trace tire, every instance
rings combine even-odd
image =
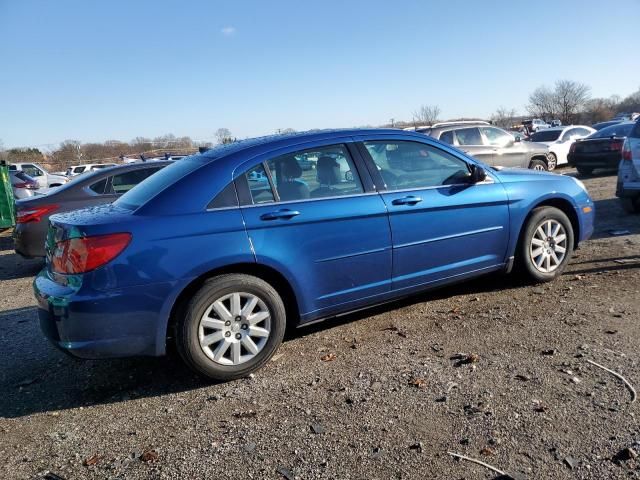
[[[544,206],[534,209],[523,229],[517,250],[517,266],[519,271],[528,279],[536,283],[549,282],[560,276],[566,267],[573,251],[574,239],[574,232],[569,218],[560,210],[553,207]],[[551,235],[547,234],[549,225],[551,229]],[[552,241],[546,241],[548,236],[552,236]],[[557,225],[561,226],[556,233],[555,230]],[[551,250],[553,254],[547,255]]]
[[[585,167],[577,166],[576,168],[579,175],[584,176],[588,176],[592,174],[594,170],[594,168],[589,167]]]
[[[548,171],[552,171],[556,169],[557,167],[557,156],[553,153],[549,153],[548,156],[548,164],[547,169]]]
[[[214,380],[226,381],[244,377],[262,367],[270,359],[282,342],[286,327],[286,312],[282,299],[274,288],[262,279],[244,274],[226,274],[207,280],[204,284],[189,301],[183,318],[178,319],[176,331],[176,345],[179,353],[187,365],[200,374]],[[252,324],[250,320],[265,317],[265,311],[268,317]],[[222,303],[226,311],[218,305],[214,307],[214,303]],[[253,353],[246,347],[252,343]],[[233,306],[237,295],[237,304],[240,308]],[[250,308],[246,313],[242,311],[245,307]],[[257,298],[251,309],[250,303]],[[215,355],[222,352],[216,361]],[[211,345],[205,345],[211,339]],[[252,332],[260,333],[252,336]]]
[[[630,197],[620,198],[623,209],[628,213],[633,214],[640,213],[640,197],[628,198]]]
[[[532,159],[529,165],[529,169],[541,171],[547,171],[548,169],[546,162],[543,161],[538,159]]]

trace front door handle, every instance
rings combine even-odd
[[[289,219],[301,214],[299,211],[285,209],[281,209],[283,210],[279,210],[263,214],[259,219],[263,220]]]
[[[420,202],[422,202],[422,198],[421,197],[410,195],[412,196],[401,197],[403,198],[394,199],[392,202],[393,205],[414,205]]]

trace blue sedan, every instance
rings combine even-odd
[[[510,272],[514,267],[535,282],[551,281],[563,272],[575,248],[593,233],[594,205],[583,184],[575,178],[537,171],[492,169],[454,148],[418,133],[376,129],[313,132],[252,139],[222,146],[172,164],[135,187],[112,204],[51,216],[47,242],[47,265],[34,281],[41,327],[53,344],[78,357],[91,358],[165,354],[167,342],[173,338],[182,357],[193,369],[213,379],[225,380],[242,377],[264,365],[280,345],[287,325],[301,325],[493,272]]]

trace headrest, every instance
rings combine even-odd
[[[327,156],[321,156],[317,162],[317,178],[319,183],[323,185],[332,185],[340,183],[340,167],[338,163],[334,158]]]
[[[302,169],[294,157],[285,157],[281,162],[281,173],[284,179],[298,178],[302,176]]]

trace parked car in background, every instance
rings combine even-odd
[[[46,266],[33,282],[42,331],[55,345],[78,357],[88,358],[136,355],[164,355],[171,340],[186,363],[198,372],[219,381],[242,377],[266,364],[281,344],[286,327],[307,324],[432,288],[493,272],[509,272],[514,264],[534,282],[552,281],[564,271],[574,249],[593,233],[594,205],[582,183],[573,177],[521,170],[493,170],[457,149],[422,134],[390,129],[309,132],[239,141],[171,164],[111,204],[50,217]],[[296,160],[306,155],[318,158],[315,171],[306,173],[304,184],[298,181],[303,172]],[[338,158],[344,158],[351,169],[350,181],[342,176]],[[267,187],[250,179],[268,177]]]
[[[50,173],[40,165],[36,163],[13,163],[9,165],[9,171],[22,171],[37,181],[40,188],[47,188],[60,186],[68,182],[68,178],[62,175],[58,175]]]
[[[12,188],[15,199],[29,198],[35,195],[35,193],[40,187],[36,180],[29,176],[24,171],[9,171]]]
[[[561,120],[555,119],[557,120],[552,120],[550,123],[550,127],[558,127],[562,126],[562,124]]]
[[[100,205],[112,202],[139,183],[171,162],[155,162],[151,164],[140,164],[124,165],[102,169],[76,177],[70,182],[56,189],[45,195],[40,195],[16,202],[16,226],[14,231],[15,251],[26,258],[45,257],[45,241],[49,218],[52,214],[70,211],[86,207]]]
[[[81,174],[117,165],[114,163],[102,163],[100,164],[88,164],[72,166],[68,168],[66,172],[66,176],[71,177]]]
[[[617,120],[614,120],[610,121],[600,122],[592,125],[592,127],[596,130],[600,130],[607,127],[621,123],[623,121]]]
[[[596,169],[617,169],[620,162],[622,149],[625,139],[629,134],[634,126],[634,122],[623,122],[604,128],[594,133],[583,139],[579,139],[571,144],[568,156],[567,155],[569,165],[574,166],[581,175],[589,175]]]
[[[523,121],[523,127],[529,131],[530,133],[534,133],[540,130],[546,129],[550,127],[548,123],[543,120],[539,119],[531,119]]]
[[[537,170],[545,170],[549,169],[548,147],[545,145],[528,142],[523,142],[519,135],[513,134],[484,122],[468,122],[462,123],[448,122],[434,125],[433,127],[417,130],[420,132],[456,147],[489,165],[495,166],[529,168]]]
[[[531,136],[531,141],[546,145],[549,149],[549,163],[554,167],[568,163],[567,157],[571,145],[575,140],[587,137],[596,131],[592,127],[577,125],[567,126],[547,129],[537,132]]]
[[[631,213],[640,213],[640,120],[637,120],[624,143],[622,153],[622,158],[619,165],[616,194],[620,199],[625,210]]]

